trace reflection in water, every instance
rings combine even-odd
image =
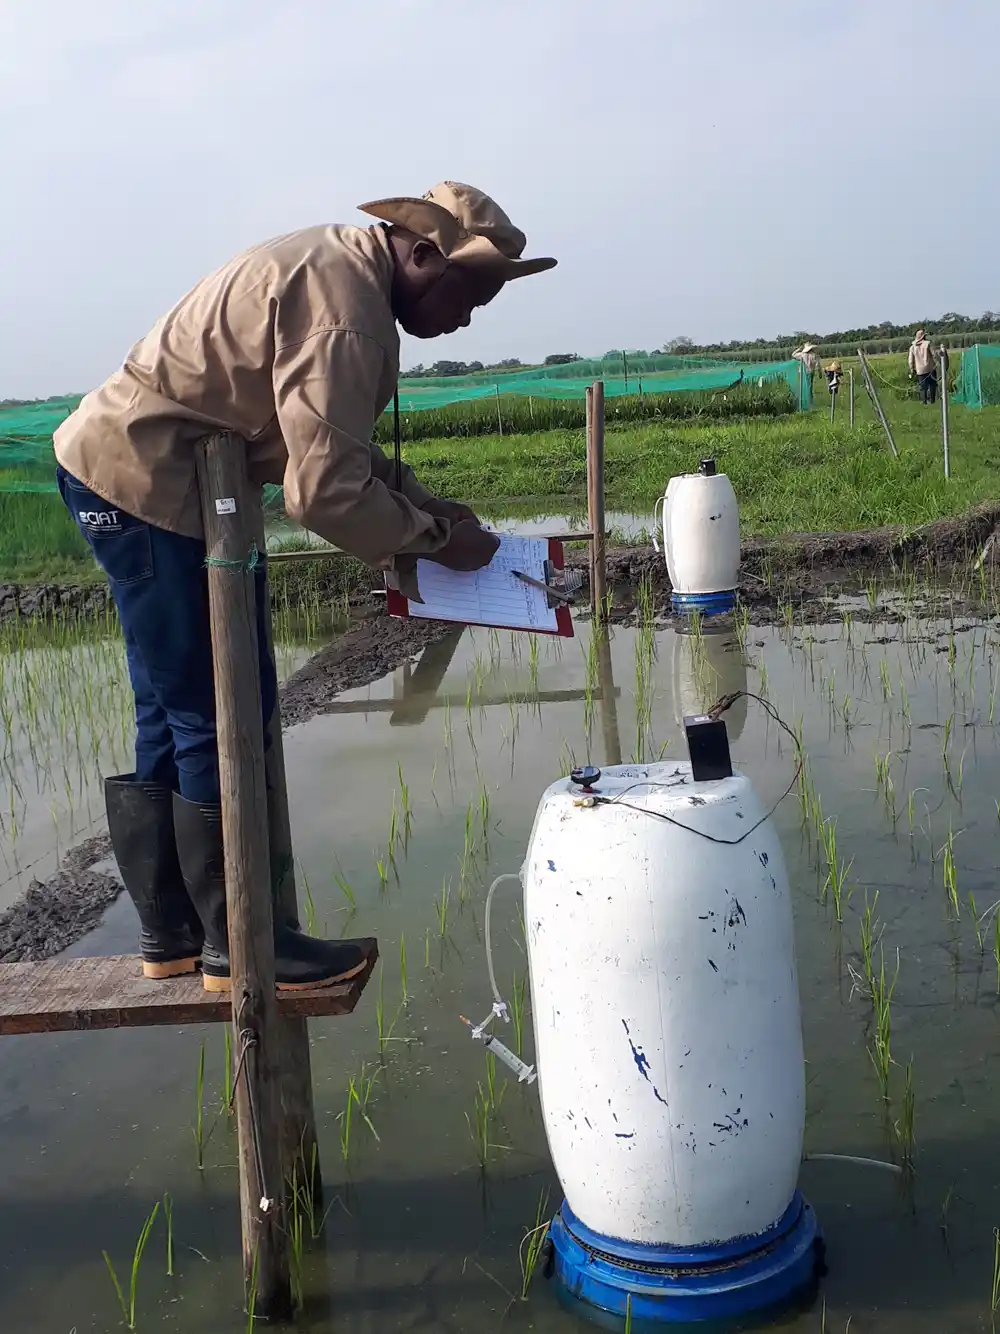
[[[745,658],[731,624],[706,621],[694,624],[684,621],[676,626],[671,645],[671,676],[674,717],[679,726],[685,717],[702,713],[724,695],[735,694],[741,695],[724,715],[730,742],[738,740],[743,732],[747,717],[747,668]]]

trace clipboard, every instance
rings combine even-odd
[[[390,615],[406,619],[420,619],[573,638],[573,623],[569,605],[548,598],[544,592],[517,579],[509,570],[515,568],[565,593],[565,566],[563,545],[560,540],[501,536],[501,547],[488,568],[472,573],[454,572],[428,561],[417,561],[417,578],[423,602],[411,602],[401,591],[387,586],[387,609]]]

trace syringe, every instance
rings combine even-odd
[[[534,1067],[524,1062],[497,1038],[472,1024],[470,1020],[460,1014],[460,1019],[471,1031],[474,1039],[482,1041],[487,1049],[518,1076],[518,1082],[532,1084],[537,1080],[537,1074]]]

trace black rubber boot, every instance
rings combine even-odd
[[[177,850],[185,885],[204,927],[205,941],[202,951],[202,970],[205,989],[214,992],[229,991],[230,983],[221,806],[191,802],[174,794],[174,822]],[[357,942],[316,939],[275,919],[275,969],[277,990],[304,990],[339,984],[361,974],[367,965],[367,954]]]
[[[123,775],[105,779],[105,799],[110,837],[124,885],[140,917],[140,947],[145,977],[160,979],[196,972],[202,949],[203,929],[186,890],[177,856],[173,821],[172,792],[159,784],[137,781],[134,775]]]

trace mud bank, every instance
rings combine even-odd
[[[743,539],[741,592],[747,605],[764,611],[782,601],[810,601],[856,590],[868,576],[911,573],[922,579],[943,580],[956,571],[969,570],[1000,523],[1000,502],[988,502],[961,515],[913,528],[895,526],[849,532],[801,533]],[[271,565],[271,578],[275,598],[294,604],[300,598],[329,597],[332,602],[347,599],[355,609],[379,607],[380,577],[352,559],[339,558]],[[105,611],[111,605],[107,589],[102,584],[32,585],[0,584],[0,622],[17,617],[85,616]],[[657,603],[669,598],[670,586],[662,556],[646,545],[608,549],[608,573],[616,598],[612,616],[623,616],[631,605],[629,589],[647,574],[652,580]],[[567,564],[586,568],[588,554],[579,547],[569,550]],[[990,549],[990,564],[1000,559],[1000,540]]]

